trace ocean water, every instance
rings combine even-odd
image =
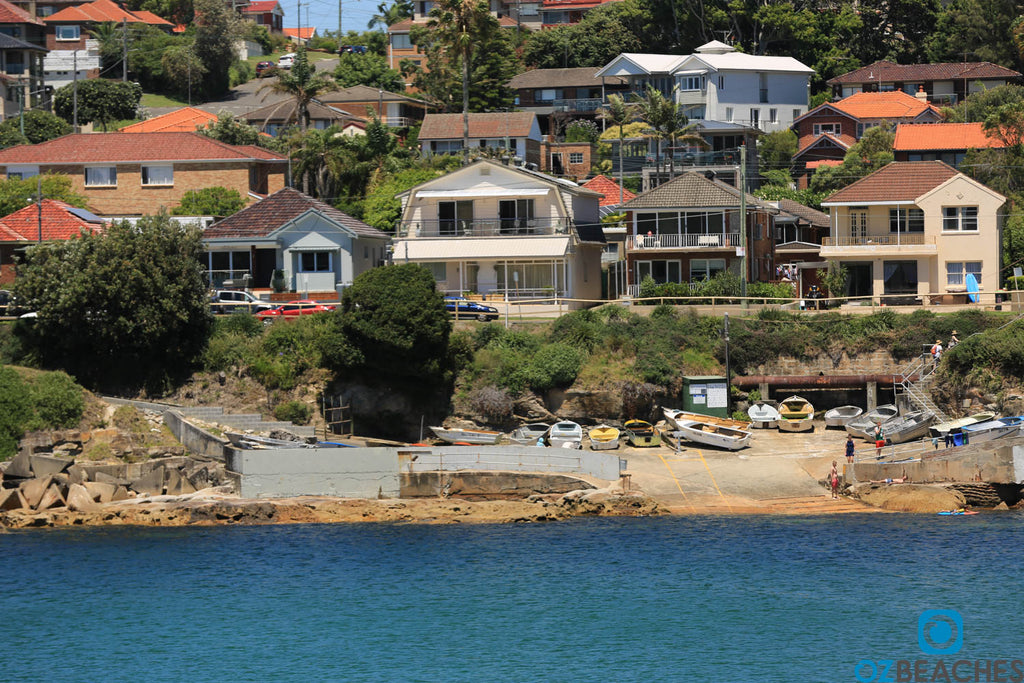
[[[883,662],[1024,659],[1022,543],[1024,515],[1007,513],[959,517],[916,515],[759,516],[592,519],[529,525],[437,526],[386,524],[184,528],[122,528],[39,530],[0,534],[0,680],[9,681],[823,681],[917,680],[883,669]],[[963,622],[952,631],[929,631],[928,646],[947,649],[924,655],[919,637],[924,610],[948,610],[939,617]],[[982,671],[978,680],[1000,680]]]

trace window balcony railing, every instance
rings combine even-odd
[[[242,287],[245,283],[249,283],[248,286],[252,286],[251,270],[208,270],[204,272],[204,278],[209,288],[214,289],[218,289],[226,287]]]
[[[575,99],[555,99],[550,101],[553,107],[554,111],[565,112],[592,112],[597,110],[603,106],[603,100],[600,98],[577,98]]]
[[[391,117],[386,117],[384,122],[387,127],[394,127],[399,128],[408,127],[414,124],[414,120],[408,117]]]
[[[564,219],[515,219],[485,218],[468,220],[427,220],[411,221],[398,224],[396,233],[397,237],[422,238],[452,237],[496,237],[563,234],[570,231],[571,221]]]
[[[649,235],[628,235],[626,241],[626,249],[632,251],[638,251],[654,249],[722,249],[740,246],[740,233],[691,234],[662,233]]]
[[[823,246],[828,247],[892,246],[918,246],[935,243],[934,237],[927,237],[921,233],[890,233],[886,234],[872,234],[861,236],[849,236],[829,237],[824,239]]]
[[[674,152],[671,156],[672,162],[678,167],[717,166],[734,166],[740,163],[740,154],[738,150],[721,150],[723,151],[699,152]],[[662,167],[667,167],[670,163],[669,156],[663,152],[660,157]],[[648,167],[656,167],[656,157],[649,154],[646,159]]]

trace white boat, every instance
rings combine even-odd
[[[746,431],[750,429],[751,424],[743,421],[708,415],[687,411],[663,407],[662,410],[664,416],[669,425],[675,429],[678,429],[678,421],[683,420],[698,421],[719,426]]]
[[[571,421],[561,421],[552,426],[549,431],[547,439],[548,446],[555,447],[578,449],[582,448],[583,431],[580,425]]]
[[[974,444],[1019,434],[1024,421],[1024,417],[1020,416],[1005,417],[965,426],[961,428],[962,433],[967,434],[967,444]]]
[[[515,444],[532,446],[537,444],[539,438],[548,432],[550,425],[543,423],[533,423],[520,426],[510,434],[510,441]]]
[[[857,406],[849,405],[845,405],[830,409],[824,415],[826,428],[831,427],[843,427],[850,421],[860,416],[864,413],[863,409]]]
[[[875,426],[883,423],[899,414],[898,408],[892,404],[886,404],[875,408],[862,415],[847,422],[845,426],[847,432],[856,437],[871,440],[875,439],[873,433]]]
[[[813,423],[814,409],[812,404],[804,398],[797,396],[792,396],[780,402],[778,427],[780,431],[796,432],[813,431],[814,427]]]
[[[747,413],[751,420],[751,427],[759,429],[777,428],[778,424],[779,414],[778,410],[773,406],[762,402],[758,402],[749,407]]]
[[[930,426],[935,421],[935,415],[930,411],[914,411],[891,419],[881,424],[882,436],[886,442],[896,444],[917,440],[928,435]]]
[[[722,426],[696,420],[678,419],[677,429],[671,434],[676,438],[682,438],[692,442],[729,450],[738,450],[749,446],[752,435],[749,431]]]
[[[607,450],[619,448],[619,443],[620,431],[614,427],[602,424],[590,429],[588,435],[590,442],[590,448],[593,450]]]
[[[991,421],[995,419],[995,413],[991,412],[982,412],[960,418],[937,424],[931,425],[931,434],[934,436],[944,437],[948,432],[957,430],[978,423]]]
[[[448,428],[432,426],[430,428],[438,438],[449,443],[456,444],[489,445],[497,444],[501,438],[502,433],[497,431],[483,430],[473,430],[457,428]]]

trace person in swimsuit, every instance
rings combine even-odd
[[[833,499],[838,499],[839,483],[840,481],[837,466],[837,461],[833,460],[832,467],[828,477],[828,481],[831,489]]]
[[[854,456],[855,446],[852,435],[849,435],[847,441],[846,440],[845,453],[848,463],[854,463]]]

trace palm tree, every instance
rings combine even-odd
[[[338,86],[330,75],[318,71],[310,64],[304,47],[299,47],[292,68],[288,70],[279,70],[279,76],[258,88],[257,93],[267,90],[279,94],[287,95],[294,100],[297,122],[303,132],[308,128],[309,120],[308,106],[311,101],[322,93],[336,90]]]
[[[598,110],[598,117],[614,126],[618,126],[619,132],[619,145],[618,149],[619,165],[620,206],[624,203],[623,168],[623,127],[636,117],[636,106],[625,102],[624,98],[617,94],[609,95],[607,106]]]
[[[463,105],[463,157],[468,159],[469,147],[469,84],[470,62],[479,37],[486,29],[490,16],[487,2],[483,0],[439,0],[431,11],[431,18],[426,26],[434,32],[437,40],[449,54],[458,55],[461,61]]]
[[[656,141],[656,165],[660,174],[660,155],[661,147],[664,142],[669,142],[670,178],[674,177],[674,160],[671,149],[678,141],[701,147],[706,146],[706,142],[694,132],[696,124],[689,124],[686,116],[675,98],[676,88],[667,96],[648,84],[646,93],[638,104],[640,118],[649,126],[646,134]]]
[[[377,7],[377,14],[373,15],[368,24],[368,29],[373,29],[377,27],[386,28],[393,24],[404,19],[413,18],[413,3],[409,0],[397,0],[389,5],[386,1],[380,2]]]

